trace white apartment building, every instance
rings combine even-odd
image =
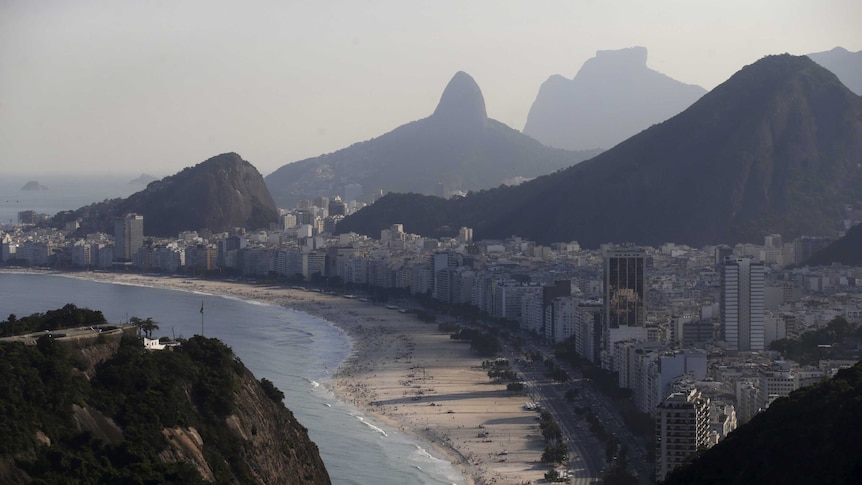
[[[687,392],[675,392],[666,397],[657,407],[656,416],[656,479],[660,481],[664,480],[669,472],[681,465],[691,455],[709,446],[709,400],[703,397],[699,391],[693,389]]]
[[[764,351],[764,298],[765,292],[763,264],[756,262],[749,258],[727,258],[722,268],[721,305],[721,311],[724,335],[728,350],[739,351]]]

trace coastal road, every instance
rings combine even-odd
[[[541,404],[550,411],[562,429],[567,440],[572,458],[569,469],[575,484],[600,483],[601,475],[606,466],[605,447],[589,429],[584,419],[574,413],[574,405],[565,399],[565,392],[569,389],[576,389],[582,406],[590,407],[599,419],[606,430],[628,449],[629,469],[635,471],[641,484],[647,485],[654,465],[648,462],[644,443],[632,433],[623,420],[611,399],[594,388],[593,384],[583,377],[578,369],[574,369],[562,362],[554,362],[566,371],[572,379],[567,384],[555,384],[544,377],[545,367],[544,363],[536,363],[522,362],[520,370],[532,384],[535,397],[541,396]],[[531,351],[537,351],[547,356],[549,349],[533,347]]]
[[[589,406],[600,420],[608,432],[612,434],[620,443],[628,448],[629,460],[629,468],[636,471],[641,484],[650,484],[649,479],[654,465],[646,461],[647,456],[644,444],[627,426],[612,400],[594,388],[592,384],[583,378],[579,370],[571,368],[563,363],[559,363],[573,379],[572,383]]]
[[[545,370],[543,364],[539,363],[521,362],[518,366],[518,370],[526,379],[530,393],[549,412],[560,427],[569,452],[569,459],[567,471],[571,483],[577,485],[589,485],[599,483],[602,470],[604,466],[603,447],[586,427],[581,419],[574,413],[572,404],[564,399],[565,390],[562,385],[549,381],[544,375]]]

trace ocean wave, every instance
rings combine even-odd
[[[390,436],[386,433],[386,431],[366,421],[362,416],[356,415],[355,417],[361,422],[373,430],[381,434],[385,437],[386,437]]]

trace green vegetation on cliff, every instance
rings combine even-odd
[[[54,339],[44,334],[33,347],[19,342],[0,342],[0,478],[12,483],[330,483],[316,447],[290,412],[277,398],[282,394],[269,382],[262,387],[227,346],[216,339],[194,336],[172,351],[146,351],[138,338],[128,334],[117,340],[86,345]],[[82,355],[82,351],[96,351],[99,346],[107,348],[106,359],[92,367]]]
[[[5,337],[33,332],[57,330],[71,327],[100,325],[108,323],[101,312],[79,307],[70,303],[60,309],[48,311],[44,313],[38,313],[18,319],[15,314],[9,315],[6,321],[0,322],[0,337]]]

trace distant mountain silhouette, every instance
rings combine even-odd
[[[37,191],[48,190],[48,188],[42,185],[37,181],[29,181],[20,189],[23,191]]]
[[[723,485],[740,484],[843,484],[856,483],[862,471],[862,463],[859,459],[862,447],[857,431],[862,424],[862,363],[842,370],[831,380],[795,391],[788,397],[779,398],[764,411],[688,464],[670,473],[663,484],[668,485],[699,484]]]
[[[325,155],[287,164],[264,178],[279,207],[293,207],[297,201],[322,196],[344,195],[345,185],[360,184],[365,195],[378,190],[431,194],[447,196],[455,193],[488,188],[546,174],[579,162],[599,152],[595,151],[580,153],[548,148],[531,138],[487,116],[481,90],[472,77],[459,71],[447,85],[433,114],[429,117],[403,125],[384,135]]]
[[[848,266],[862,266],[862,223],[849,229],[845,235],[816,253],[807,261],[802,264],[813,266],[818,266],[829,265],[836,263]]]
[[[763,234],[778,233],[789,239],[802,235],[833,235],[845,204],[855,204],[862,197],[862,99],[851,92],[831,73],[806,57],[770,56],[743,68],[684,112],[629,139],[610,150],[566,170],[513,187],[484,191],[462,199],[446,201],[434,198],[403,195],[387,196],[340,222],[338,232],[354,231],[372,235],[394,223],[403,223],[406,231],[431,235],[451,235],[461,226],[472,226],[475,238],[503,238],[515,234],[543,243],[577,240],[587,248],[609,242],[658,245],[668,241],[693,245],[762,241]]]
[[[661,122],[681,112],[707,92],[701,87],[680,82],[647,67],[647,49],[642,46],[618,50],[601,50],[592,58],[586,61],[573,79],[567,79],[559,75],[553,75],[543,83],[529,113],[523,132],[549,146],[575,150],[595,148],[608,149],[654,124]]]
[[[158,180],[158,178],[149,174],[143,173],[137,177],[131,180],[128,184],[137,185],[143,185],[145,186],[151,182]]]
[[[808,56],[817,63],[831,71],[852,91],[858,95],[862,95],[862,51],[850,52],[842,47],[836,47],[829,51],[808,54]]]
[[[228,231],[236,227],[253,228],[266,227],[277,220],[279,214],[258,170],[235,153],[225,153],[183,170],[176,174],[151,183],[146,188],[124,199],[109,200],[72,211],[61,212],[54,217],[54,224],[60,224],[77,219],[81,220],[80,234],[96,232],[113,233],[113,221],[129,212],[144,215],[144,234],[148,236],[176,236],[180,231],[207,229],[216,232]]]

